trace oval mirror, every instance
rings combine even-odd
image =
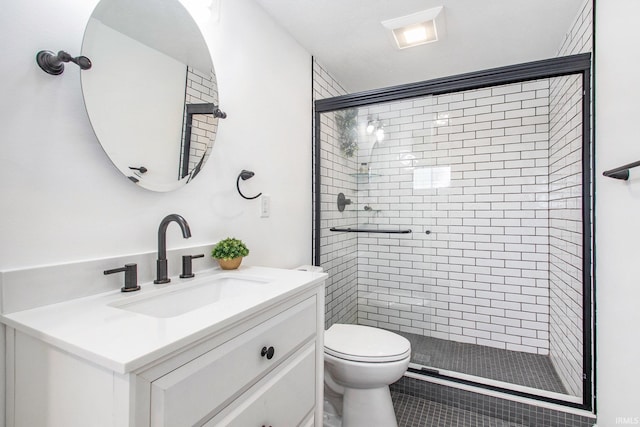
[[[225,117],[218,107],[216,78],[207,45],[196,23],[179,0],[100,0],[87,24],[81,54],[91,59],[93,65],[91,69],[81,73],[81,84],[86,107],[93,129],[104,150],[116,167],[132,181],[144,188],[155,191],[170,191],[180,187],[193,179],[202,168],[210,153],[217,130],[218,117]]]

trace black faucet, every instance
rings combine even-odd
[[[158,231],[158,248],[157,271],[157,277],[154,281],[155,284],[160,284],[169,283],[166,253],[166,231],[170,222],[175,222],[180,226],[184,238],[190,238],[191,234],[189,226],[186,220],[181,216],[177,214],[170,214],[161,221]]]
[[[124,264],[124,267],[113,269],[103,271],[104,275],[106,275],[115,273],[124,272],[125,274],[124,282],[125,286],[121,288],[121,292],[128,292],[140,290],[140,287],[137,283],[137,264],[134,263]]]

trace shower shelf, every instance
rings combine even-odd
[[[356,178],[358,182],[368,182],[370,179],[383,176],[382,174],[370,173],[350,173],[349,175]]]
[[[332,227],[329,231],[338,232],[345,232],[368,233],[376,233],[399,234],[405,234],[412,233],[412,229],[370,229],[362,228],[364,229],[354,228],[342,228]]]
[[[621,166],[617,168],[602,172],[604,176],[618,179],[623,180],[629,180],[629,169],[640,166],[640,160],[632,163]]]

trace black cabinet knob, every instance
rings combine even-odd
[[[263,357],[267,356],[265,357],[269,360],[273,358],[275,351],[274,347],[271,346],[267,348],[266,346],[262,348],[261,352],[261,356]]]

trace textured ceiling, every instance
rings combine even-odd
[[[576,17],[583,0],[331,0],[255,0],[328,70],[350,92],[354,92],[431,79],[439,77],[554,57],[568,29]],[[438,42],[423,45],[408,49],[398,50],[389,31],[380,22],[440,5],[444,6],[445,33]]]

